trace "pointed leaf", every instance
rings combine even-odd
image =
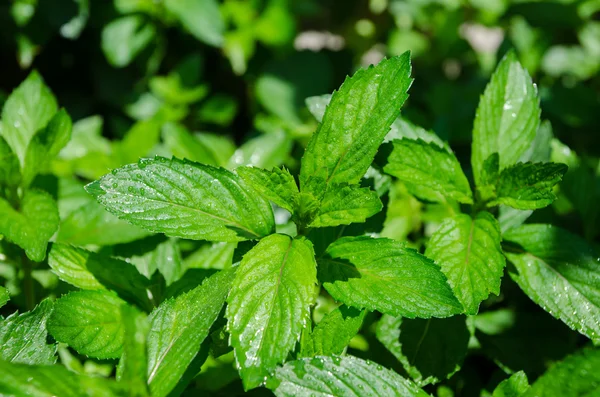
[[[117,371],[117,379],[121,382],[126,383],[128,388],[131,392],[130,396],[135,397],[150,397],[147,382],[147,363],[146,340],[149,328],[149,323],[145,315],[131,306],[123,305],[121,308],[121,317],[123,318],[124,332],[123,351]]]
[[[506,256],[515,266],[517,272],[510,272],[511,276],[531,299],[555,317],[561,320],[569,326],[595,341],[600,341],[600,267],[597,254],[583,239],[560,228],[549,225],[529,224],[507,231],[504,238],[508,241],[518,244],[521,248],[517,250],[505,250]]]
[[[46,126],[58,109],[56,101],[52,93],[38,73],[34,71],[28,76],[26,80],[15,89],[6,101],[2,110],[2,114],[0,128],[0,133],[12,149],[22,165],[25,159],[25,153],[31,139],[35,133]]]
[[[341,305],[326,315],[317,325],[312,331],[302,338],[301,351],[298,357],[310,357],[320,355],[325,355],[325,356],[342,354],[352,339],[357,334],[361,327],[366,314],[365,310],[359,310],[345,305]]]
[[[170,160],[162,157],[152,159],[141,159],[138,164],[131,164],[118,169],[87,186],[86,189],[113,214],[135,225],[174,237],[215,241],[234,241],[259,238],[274,231],[274,220],[270,204],[247,189],[238,176],[226,170],[174,158]]]
[[[243,257],[231,291],[229,295],[226,316],[228,320],[228,330],[230,334],[230,344],[233,348],[245,389],[251,389],[262,384],[271,371],[287,357],[289,351],[293,348],[309,318],[310,308],[316,298],[316,267],[312,245],[307,239],[293,239],[287,235],[273,234],[263,239]]]
[[[124,244],[152,235],[147,231],[118,218],[109,212],[100,204],[93,199],[76,209],[63,219],[57,237],[57,241],[81,246],[90,245],[98,245],[102,246],[107,245]],[[85,194],[89,200],[89,195]]]
[[[461,316],[455,316],[443,319],[414,319],[400,318],[384,315],[378,324],[376,334],[378,339],[402,364],[404,368],[419,386],[437,383],[448,378],[458,371],[466,355],[470,336],[465,317]]]
[[[323,120],[312,137],[303,156],[300,177],[301,186],[303,191],[312,176],[322,178],[328,183],[339,184],[343,183],[354,184],[358,183],[369,167],[390,126],[400,113],[400,108],[408,96],[407,91],[412,81],[410,77],[411,70],[409,52],[400,56],[384,60],[375,66],[360,70],[344,82],[338,91],[334,93],[324,115]]]
[[[394,148],[388,159],[388,163],[384,168],[385,172],[411,184],[424,186],[437,192],[448,198],[469,204],[473,202],[471,190],[468,181],[461,168],[460,164],[454,155],[435,143],[427,143],[422,140],[401,139],[392,141]]]
[[[284,131],[280,130],[275,130],[274,132],[266,133],[247,141],[238,148],[230,158],[228,168],[232,169],[241,166],[250,166],[268,169],[279,166],[288,159],[292,144],[292,141]]]
[[[505,263],[500,246],[501,236],[498,221],[488,212],[479,212],[474,219],[468,215],[462,214],[446,220],[432,236],[427,246],[425,255],[433,260],[440,266],[457,298],[464,305],[466,314],[477,314],[480,302],[488,297],[490,293],[499,294],[501,280]]]
[[[519,163],[508,168],[504,169],[500,175],[496,192],[497,198],[492,204],[498,203],[510,206],[517,209],[526,210],[542,208],[551,204],[557,198],[553,192],[553,187],[561,181],[568,168],[565,164],[549,163]]]
[[[539,101],[536,88],[527,72],[519,63],[514,52],[509,52],[499,64],[481,98],[476,113],[473,130],[472,156],[471,161],[475,180],[478,186],[483,162],[493,153],[499,153],[500,170],[516,163],[528,149],[535,138],[540,120],[540,112]]]
[[[88,397],[124,397],[130,395],[121,386],[114,382],[104,378],[76,374],[59,365],[28,365],[11,363],[0,360],[0,391],[3,395],[12,396],[29,396],[50,397],[54,396],[67,397],[80,397],[84,395]]]
[[[20,179],[20,165],[19,160],[12,150],[4,138],[0,135],[0,186],[18,186]],[[0,124],[0,131],[2,131],[1,122]]]
[[[4,306],[10,299],[10,297],[9,293],[7,289],[3,287],[0,287],[0,307]]]
[[[165,0],[164,5],[165,9],[174,15],[181,23],[183,28],[199,40],[212,46],[219,47],[223,45],[224,38],[223,37],[224,25],[219,8],[219,3],[214,0]]]
[[[524,395],[528,390],[530,386],[528,381],[527,376],[524,371],[519,371],[510,376],[511,377],[503,381],[495,388],[493,392],[492,397],[520,397]]]
[[[171,123],[166,123],[162,128],[162,138],[165,144],[174,156],[209,165],[217,166],[221,165],[219,161],[211,149],[189,132],[186,128],[179,124]]]
[[[415,397],[426,397],[428,394],[418,388],[415,384],[392,371],[374,363],[350,356],[332,357],[321,356],[313,358],[307,358],[288,362],[282,367],[278,368],[273,377],[266,385],[279,397],[315,397],[336,396],[359,397],[370,395],[376,396]]]
[[[381,211],[383,206],[376,192],[367,188],[360,188],[357,186],[346,186],[330,185],[323,198],[320,206],[315,216],[314,220],[310,223],[309,227],[325,227],[343,225],[347,225],[353,223],[365,222],[366,219]]]
[[[46,299],[31,311],[19,315],[16,313],[3,320],[0,320],[0,359],[9,362],[27,364],[31,365],[38,364],[50,365],[56,362],[56,343],[48,343],[47,338],[46,323],[53,309],[53,302]]]
[[[38,190],[26,190],[20,204],[20,208],[18,212],[6,201],[0,198],[0,234],[4,235],[7,239],[18,245],[25,250],[28,258],[39,263],[45,258],[48,242],[58,228],[59,220],[57,204],[54,200],[48,193]]]
[[[72,292],[62,297],[56,301],[54,310],[48,321],[48,331],[57,341],[65,343],[80,353],[91,357],[103,359],[120,357],[123,345],[123,322],[120,309],[124,302],[113,293],[101,290],[85,291]]]
[[[586,348],[553,365],[547,372],[537,379],[529,390],[523,396],[528,397],[542,396],[547,397],[578,396],[587,396],[591,397],[598,394],[598,386],[600,383],[600,373],[597,368],[600,368],[600,349]]]
[[[84,290],[91,290],[110,289],[114,291],[123,299],[129,302],[134,303],[145,309],[152,307],[148,297],[147,289],[150,284],[149,280],[140,274],[133,265],[121,260],[63,244],[53,243],[48,258],[48,264],[55,274],[62,280]]]
[[[141,15],[127,15],[113,20],[103,28],[102,32],[101,43],[102,49],[108,61],[112,66],[120,68],[129,65],[150,43],[156,35],[156,28],[152,23],[146,22]]]
[[[148,358],[148,380],[152,396],[164,397],[171,392],[199,351],[201,344],[207,336],[212,325],[221,311],[235,274],[235,269],[221,271],[210,277],[200,286],[176,298],[165,301],[151,314],[151,325],[147,340]]]
[[[294,212],[294,207],[295,199],[298,193],[298,188],[293,177],[287,169],[274,167],[271,171],[252,167],[238,167],[236,172],[246,183],[265,198],[273,202],[282,208],[286,209],[292,213]]]
[[[45,127],[37,132],[32,138],[26,150],[24,165],[22,175],[22,186],[27,187],[33,180],[37,174],[48,169],[51,161],[67,143],[71,136],[72,123],[71,119],[65,110],[63,108],[55,114]]]
[[[375,310],[392,315],[412,318],[417,317],[446,317],[462,312],[462,307],[453,295],[445,277],[432,261],[400,243],[390,239],[363,237],[344,237],[336,241],[327,248],[325,256],[319,260],[319,278],[326,290],[337,300],[354,307]]]

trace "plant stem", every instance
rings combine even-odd
[[[32,310],[35,306],[35,296],[33,280],[32,275],[32,268],[33,270],[32,262],[23,253],[21,262],[23,273],[23,290],[25,297],[26,306],[27,310]]]

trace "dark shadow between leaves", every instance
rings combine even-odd
[[[337,281],[347,281],[352,278],[361,278],[362,276],[359,270],[349,260],[342,258],[333,258],[327,254],[318,260],[318,278],[321,283],[333,283]]]

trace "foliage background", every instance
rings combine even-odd
[[[559,199],[550,207],[536,212],[529,220],[556,224],[582,236],[591,244],[598,245],[599,145],[600,117],[600,1],[448,0],[385,1],[308,0],[232,1],[219,2],[120,0],[110,1],[88,0],[17,0],[0,3],[0,103],[35,68],[75,121],[97,115],[90,128],[104,137],[63,154],[52,168],[53,174],[36,181],[59,197],[59,178],[71,178],[81,184],[142,156],[187,153],[192,132],[208,133],[200,143],[213,142],[206,152],[196,151],[194,160],[223,165],[255,164],[264,168],[282,164],[297,170],[300,153],[317,124],[304,103],[306,97],[332,92],[353,71],[388,56],[411,50],[414,82],[402,115],[416,124],[433,130],[451,145],[465,169],[469,167],[472,122],[479,97],[500,57],[512,48],[539,87],[543,119],[549,120],[554,135],[552,159],[571,165],[561,185]],[[560,359],[584,343],[583,339],[534,305],[505,276],[502,296],[488,300],[481,308],[494,314],[479,317],[480,322],[509,324],[499,336],[469,356],[463,369],[445,385],[428,390],[441,395],[479,395],[491,390],[504,375],[500,368],[524,368],[532,381],[553,360]],[[437,222],[435,208],[424,208],[405,194],[387,216],[386,233],[419,248]],[[400,365],[375,341],[373,321],[368,317],[362,335],[351,347],[353,355],[375,358],[402,372]],[[61,228],[65,242],[100,247],[109,254],[127,252],[129,240],[99,241],[86,237],[81,225],[65,224],[66,211]],[[19,297],[19,274],[9,263],[2,263],[0,276],[16,298],[1,309],[3,315],[25,308],[24,298]],[[36,273],[37,301],[48,295],[58,296],[68,288],[43,268]],[[233,372],[220,371],[224,395],[241,390]],[[110,373],[112,366],[83,358],[91,373]],[[197,388],[214,388],[214,372],[196,381]],[[180,243],[184,259],[200,247]],[[101,236],[106,225],[89,232],[91,236]],[[525,347],[534,351],[529,358],[518,353]],[[206,8],[190,8],[191,4],[212,4]]]

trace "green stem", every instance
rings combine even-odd
[[[23,254],[21,263],[23,272],[23,290],[25,297],[26,306],[27,310],[32,310],[35,306],[35,295],[33,279],[32,275],[33,265],[31,261]]]

